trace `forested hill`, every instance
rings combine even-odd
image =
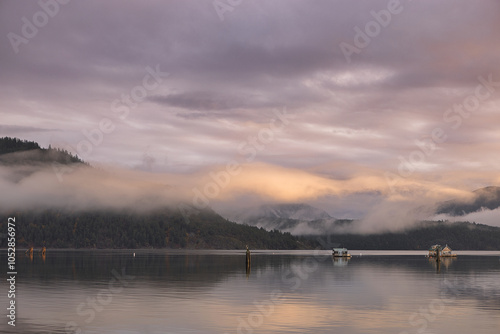
[[[329,248],[339,245],[352,249],[367,249],[424,250],[433,244],[447,244],[458,250],[500,250],[500,228],[484,225],[465,223],[425,222],[410,230],[403,232],[368,235],[352,234],[335,234],[328,237],[324,234],[318,237],[299,237],[276,230],[270,231],[261,228],[238,224],[225,219],[210,209],[198,210],[187,217],[176,207],[165,207],[154,211],[140,212],[131,209],[113,210],[98,209],[82,211],[71,211],[66,208],[25,208],[21,211],[15,211],[4,208],[0,215],[0,247],[6,247],[6,236],[8,217],[16,217],[16,239],[18,247],[77,248],[179,248],[202,249],[244,249],[246,245],[253,249],[311,249],[316,247]],[[55,163],[70,164],[86,164],[82,160],[66,151],[49,148],[41,148],[37,143],[6,137],[0,139],[0,168],[17,170],[19,165],[42,165]],[[19,179],[2,181],[17,185]],[[336,225],[353,223],[347,221],[335,221]],[[324,239],[330,240],[325,244]],[[22,177],[25,171],[21,170]]]
[[[500,228],[491,226],[466,222],[455,222],[457,223],[429,221],[430,222],[422,222],[413,228],[406,231],[366,235],[360,234],[336,234],[328,236],[321,236],[321,240],[328,240],[330,245],[337,247],[342,246],[349,249],[372,250],[427,250],[432,244],[448,244],[453,250],[500,250]],[[307,237],[312,241],[318,239],[317,235]]]
[[[0,215],[0,230],[5,231],[8,217],[16,217],[16,234],[18,247],[79,248],[168,248],[207,249],[244,249],[246,245],[253,249],[312,249],[318,247],[325,249],[342,246],[350,249],[395,250],[426,250],[433,244],[448,244],[455,250],[500,250],[500,228],[484,225],[465,222],[456,223],[442,222],[423,222],[418,226],[406,231],[367,235],[357,234],[340,234],[300,237],[278,231],[267,231],[261,228],[238,224],[227,220],[211,210],[205,210],[191,214],[187,220],[178,209],[163,209],[148,213],[104,211],[68,212],[60,210],[52,210],[24,212],[12,212],[8,215]],[[0,247],[6,247],[6,238],[0,238]]]
[[[77,248],[178,248],[201,249],[245,249],[246,244],[253,249],[301,249],[312,248],[312,243],[307,244],[290,234],[277,231],[270,231],[231,222],[210,210],[199,211],[192,214],[186,219],[178,209],[164,209],[148,213],[105,211],[67,212],[60,210],[13,212],[8,215],[0,215],[0,230],[6,232],[8,217],[16,217],[16,238],[18,247]],[[5,237],[0,242],[1,247],[6,247]]]
[[[16,217],[16,238],[18,247],[79,248],[196,248],[219,249],[244,249],[247,244],[254,249],[300,249],[309,247],[290,234],[277,231],[268,231],[231,222],[225,219],[209,209],[196,211],[187,218],[178,208],[165,207],[154,211],[140,212],[125,208],[115,211],[103,209],[80,211],[71,211],[65,207],[51,208],[35,208],[27,207],[21,211],[14,211],[4,208],[0,215],[0,247],[6,247],[6,235],[1,231],[7,231],[8,217]],[[14,138],[0,138],[0,167],[15,168],[26,165],[65,164],[87,164],[79,158],[64,150],[49,148],[41,148],[38,143]],[[16,182],[33,171],[20,170],[21,178],[16,178]]]
[[[494,210],[500,207],[500,187],[491,186],[472,191],[472,196],[467,200],[452,200],[439,204],[436,214],[447,214],[453,216],[462,216],[467,214],[484,210]]]
[[[13,165],[50,163],[69,164],[87,164],[77,156],[75,156],[66,150],[49,148],[41,148],[38,143],[31,141],[23,140],[16,138],[4,137],[0,139],[0,165]]]
[[[0,139],[0,154],[6,154],[16,152],[31,150],[37,150],[41,149],[38,143],[31,141],[23,140],[16,138],[4,137]]]

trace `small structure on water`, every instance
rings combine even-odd
[[[457,257],[457,255],[453,253],[451,248],[447,245],[444,247],[438,244],[437,244],[430,247],[427,257],[431,258],[442,257]]]
[[[457,255],[453,253],[451,248],[447,245],[442,249],[441,257],[456,257]]]
[[[333,248],[333,252],[332,255],[333,257],[344,258],[350,258],[351,256],[346,248]]]

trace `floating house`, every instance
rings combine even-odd
[[[442,249],[441,256],[444,257],[456,257],[457,255],[453,253],[451,248],[447,245]]]
[[[346,258],[350,258],[351,256],[346,248],[333,248],[333,254],[332,252],[333,257]]]
[[[441,249],[441,246],[437,244],[432,246],[429,249],[427,257],[431,258],[432,257],[436,257],[437,255],[437,251]]]
[[[457,255],[453,253],[451,248],[447,245],[443,247],[437,244],[430,247],[429,252],[427,256],[430,258],[439,256],[442,257],[456,257]]]

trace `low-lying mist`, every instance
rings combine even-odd
[[[267,203],[307,203],[325,210],[332,216],[346,218],[346,213],[355,209],[362,214],[351,227],[346,227],[344,232],[359,233],[376,233],[406,229],[417,222],[434,216],[437,203],[454,198],[466,198],[471,194],[455,182],[449,182],[454,176],[430,183],[421,178],[402,179],[396,187],[389,187],[383,173],[374,171],[370,174],[357,172],[354,167],[351,176],[338,179],[301,170],[265,164],[256,164],[215,166],[187,174],[153,173],[111,166],[92,167],[80,164],[59,164],[41,163],[23,164],[3,163],[0,167],[0,210],[4,212],[15,210],[27,210],[53,208],[73,210],[108,209],[119,209],[151,210],[163,207],[176,207],[183,203],[199,209],[207,207],[213,208],[222,215],[242,209]],[[294,234],[310,234],[312,230],[311,224],[295,227]]]

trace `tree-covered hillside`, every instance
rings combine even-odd
[[[41,149],[38,143],[31,141],[23,140],[16,138],[4,137],[0,139],[0,155],[10,153],[30,150],[34,150]]]
[[[329,243],[333,245],[346,247],[350,249],[373,250],[427,250],[432,244],[448,244],[452,249],[461,250],[500,250],[500,228],[491,226],[465,222],[450,223],[448,222],[437,222],[423,222],[411,229],[401,232],[397,232],[365,235],[361,234],[335,234],[327,237],[323,236],[322,239],[328,239]],[[318,237],[309,236],[308,239],[315,241]]]
[[[32,164],[48,163],[71,164],[87,164],[78,157],[65,150],[59,149],[54,149],[50,147],[46,149],[40,147],[38,143],[16,138],[4,137],[0,139],[0,165],[9,165]]]
[[[101,209],[82,211],[70,211],[66,208],[52,208],[36,209],[27,207],[22,212],[9,212],[8,207],[0,216],[0,246],[6,247],[6,237],[1,232],[7,230],[6,225],[9,217],[16,217],[16,238],[18,247],[81,248],[206,248],[217,249],[244,249],[247,244],[252,248],[269,249],[297,249],[309,247],[290,234],[277,231],[270,231],[229,222],[211,210],[203,210],[191,215],[188,220],[178,209],[165,207],[156,211],[140,212],[129,209],[116,211]],[[85,164],[81,159],[64,150],[40,147],[38,143],[14,138],[5,137],[0,139],[0,165],[8,166],[58,164],[70,165]],[[29,171],[22,174],[17,182],[27,175]]]
[[[297,249],[312,248],[311,243],[307,244],[287,233],[266,230],[230,222],[209,209],[193,214],[187,220],[177,209],[165,209],[147,213],[106,211],[66,212],[62,210],[55,210],[16,212],[6,215],[2,215],[0,219],[0,230],[6,231],[7,217],[16,217],[16,238],[18,247],[79,248],[179,248],[202,249],[244,249],[246,245],[254,249]],[[4,238],[1,245],[5,247],[6,243]]]
[[[79,248],[149,248],[244,249],[247,244],[253,249],[309,249],[317,247],[330,248],[337,245],[342,245],[350,249],[406,249],[423,250],[436,243],[450,245],[453,249],[472,250],[500,250],[500,228],[477,224],[465,223],[425,222],[409,230],[402,232],[367,235],[355,234],[339,234],[303,237],[297,237],[277,230],[267,231],[262,228],[252,227],[231,222],[209,209],[198,211],[186,218],[179,209],[165,207],[154,211],[142,212],[126,209],[117,211],[101,209],[82,211],[70,211],[66,208],[33,208],[27,207],[21,211],[4,210],[0,215],[0,247],[6,247],[6,234],[8,217],[16,217],[16,241],[18,247]],[[0,138],[0,166],[17,170],[18,165],[41,165],[59,163],[67,165],[86,164],[82,160],[66,151],[52,148],[42,149],[37,143],[13,138]],[[491,193],[498,194],[497,189],[490,188],[478,193],[480,199]],[[15,178],[14,185],[31,172],[20,170],[20,178]],[[354,223],[349,220],[336,220],[334,226]],[[308,224],[316,224],[315,220]]]
[[[477,212],[483,209],[494,210],[500,207],[500,187],[491,186],[476,190],[472,193],[473,197],[468,200],[450,200],[439,205],[436,214],[447,214],[453,216],[462,216],[470,213]]]

